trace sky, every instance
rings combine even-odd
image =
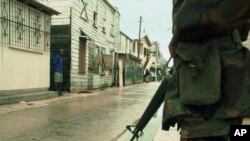
[[[157,41],[160,43],[160,47],[164,57],[167,59],[169,56],[168,50],[167,48],[172,36],[171,30],[172,26],[172,1],[166,0],[109,0],[110,3],[115,7],[117,7],[121,16],[120,19],[120,27],[121,31],[133,39],[138,39],[139,35],[139,24],[140,16],[142,16],[141,35],[142,38],[144,35],[148,35],[148,36],[152,43],[152,41]]]

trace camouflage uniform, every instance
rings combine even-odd
[[[176,86],[172,89],[167,90],[167,94],[165,98],[163,118],[163,129],[168,130],[170,126],[177,124],[180,129],[181,141],[225,141],[229,140],[229,129],[231,124],[241,124],[243,118],[249,114],[250,106],[248,99],[250,99],[250,51],[242,45],[242,41],[246,40],[250,28],[248,19],[250,19],[250,0],[213,0],[209,1],[205,0],[173,0],[173,37],[170,46],[170,52],[174,58],[175,73],[171,74],[175,77]]]

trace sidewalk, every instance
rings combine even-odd
[[[52,103],[57,103],[62,102],[71,101],[76,98],[81,97],[93,96],[99,94],[97,93],[86,94],[70,93],[65,93],[64,95],[59,97],[59,96],[52,97],[45,99],[41,99],[29,101],[25,101],[25,100],[14,103],[8,104],[0,105],[0,114],[9,113],[26,109],[37,107],[41,107],[46,106]]]
[[[168,131],[165,131],[160,128],[162,127],[160,127],[157,132],[157,133],[154,138],[153,141],[180,141],[180,137],[179,133],[176,128],[177,127],[172,128]]]
[[[32,92],[28,92],[22,91],[24,92],[20,92],[16,91],[18,92],[2,93],[0,93],[0,105],[4,105],[9,104],[18,103],[22,101],[31,101],[45,99],[56,97],[58,96],[58,93],[54,91],[40,91]]]
[[[0,106],[3,105],[18,103],[23,102],[28,102],[32,101],[41,100],[58,97],[58,92],[54,91],[43,90],[39,91],[27,91],[17,90],[19,91],[8,92],[4,92],[0,93]],[[100,91],[105,90],[122,89],[121,88],[117,87],[107,87],[109,88],[101,89],[87,90],[82,92],[76,93],[74,94],[85,94],[90,95],[94,93],[96,93]],[[125,89],[133,87],[140,85],[141,85],[145,84],[143,83],[140,84],[130,85],[122,87],[123,90],[124,89]],[[67,95],[68,94],[73,94],[71,93],[63,92]]]

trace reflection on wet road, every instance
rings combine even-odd
[[[104,91],[100,91],[98,95],[83,97],[76,97],[71,100],[59,101],[43,106],[39,106],[16,111],[14,112],[0,114],[0,126],[1,124],[0,137],[0,141],[111,141],[112,139],[116,140],[125,134],[125,126],[134,122],[141,116],[147,105],[154,94],[160,83],[155,82],[153,83],[147,83],[135,86],[125,87],[122,89],[117,88],[107,89]]]

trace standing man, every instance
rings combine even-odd
[[[180,129],[181,141],[229,141],[229,130],[231,124],[241,124],[243,119],[249,115],[250,109],[250,103],[245,99],[250,99],[250,51],[241,44],[246,40],[250,29],[250,1],[248,0],[192,0],[173,0],[173,37],[169,47],[170,54],[174,59],[174,67],[175,71],[173,75],[176,79],[176,90],[166,95],[164,107],[163,124],[163,129],[168,130],[171,125],[177,124]]]
[[[54,78],[56,89],[56,91],[58,91],[59,96],[62,96],[62,91],[63,75],[63,56],[62,58],[64,51],[63,49],[59,49],[58,53],[54,58],[54,67],[55,71],[54,74]]]

